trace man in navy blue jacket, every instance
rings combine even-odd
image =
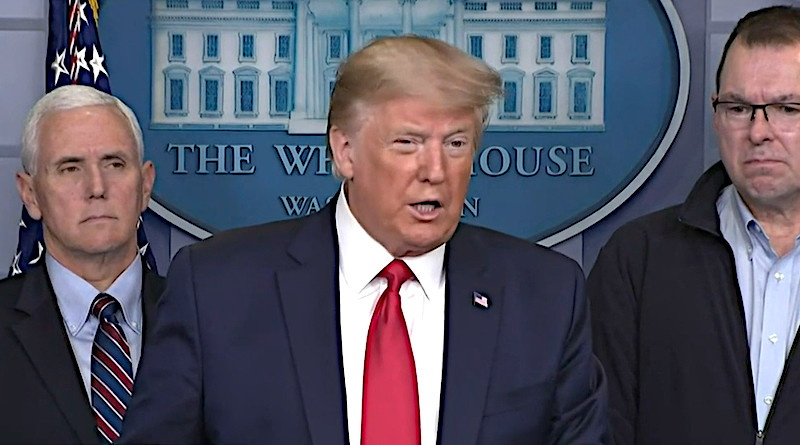
[[[475,153],[493,101],[500,93],[500,76],[483,62],[439,40],[408,36],[378,39],[356,53],[340,68],[331,102],[328,137],[337,172],[344,180],[340,191],[327,207],[314,216],[232,231],[180,251],[172,264],[167,287],[125,429],[127,443],[382,444],[606,444],[606,399],[602,372],[592,354],[582,273],[576,264],[561,255],[514,238],[459,222]],[[396,364],[389,371],[398,374],[380,388],[369,384],[376,375],[373,325],[391,281],[383,272],[399,262],[412,276],[399,289],[404,340],[410,347],[410,382]],[[380,427],[374,428],[375,405],[409,388],[414,403],[391,403]]]

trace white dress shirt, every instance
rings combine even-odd
[[[377,277],[378,273],[395,258],[366,232],[353,215],[342,190],[336,205],[335,217],[339,248],[340,319],[347,413],[350,444],[357,445],[361,443],[361,425],[364,361],[367,337],[371,318],[380,296],[387,285],[387,279]],[[446,249],[444,244],[421,256],[402,258],[418,279],[405,282],[400,288],[401,306],[408,329],[415,363],[419,394],[420,412],[421,445],[434,445],[437,439],[443,358],[445,291],[444,254]]]

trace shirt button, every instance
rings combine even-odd
[[[764,402],[768,405],[771,405],[773,401],[773,397],[769,396],[768,396],[764,398]]]
[[[74,324],[70,324],[69,326],[71,330],[75,330],[77,326]]]
[[[133,322],[131,323],[134,328],[138,328],[138,324],[137,322]]]
[[[777,272],[774,274],[774,278],[779,281],[780,281],[784,278],[784,274],[782,273]]]
[[[778,341],[778,337],[777,334],[771,334],[769,337],[769,341],[774,344],[775,343]]]

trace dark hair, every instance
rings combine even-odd
[[[738,38],[741,43],[748,47],[761,46],[782,46],[796,44],[800,44],[800,8],[789,6],[774,6],[750,12],[739,21],[726,42],[716,74],[716,91],[719,91],[722,69],[732,43]]]

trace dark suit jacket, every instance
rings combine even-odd
[[[228,232],[181,250],[173,261],[134,391],[132,406],[127,415],[122,443],[347,444],[347,428],[360,428],[346,423],[338,307],[338,250],[331,204],[314,216]],[[441,444],[602,444],[607,424],[605,385],[599,365],[592,356],[586,303],[582,291],[583,275],[575,263],[556,253],[492,231],[461,225],[447,246],[447,292],[444,363],[439,436]],[[473,305],[474,291],[490,298],[489,309]]]
[[[72,351],[67,334],[45,266],[41,265],[30,270],[23,275],[0,280],[0,444],[51,444],[98,443],[92,411]],[[152,318],[156,302],[164,287],[164,279],[145,269],[143,280],[143,299],[145,327]]]

